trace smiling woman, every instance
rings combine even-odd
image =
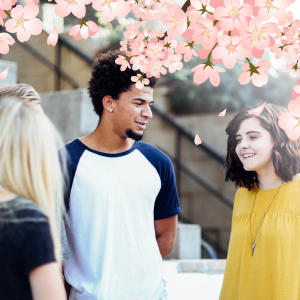
[[[300,179],[299,175],[300,167],[300,147],[298,141],[290,141],[285,132],[278,126],[278,118],[287,109],[271,104],[267,104],[259,116],[250,115],[248,111],[257,107],[247,107],[240,111],[227,126],[228,144],[226,181],[232,181],[240,188],[235,195],[231,234],[223,285],[220,297],[221,300],[229,299],[244,300],[250,299],[263,300],[267,299],[278,300],[299,299],[298,285],[300,280],[299,268],[300,260],[296,254],[300,249],[300,242],[298,238],[300,231]]]

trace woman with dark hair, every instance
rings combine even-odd
[[[259,116],[251,115],[247,112],[258,107],[248,107],[240,111],[227,126],[226,131],[228,138],[226,182],[230,180],[240,187],[235,196],[230,241],[224,280],[220,296],[220,300],[289,300],[300,299],[300,179],[299,175],[300,167],[300,147],[298,140],[292,141],[278,125],[278,119],[280,115],[287,111],[284,107],[268,104]]]

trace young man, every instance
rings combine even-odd
[[[97,57],[93,66],[92,76],[89,82],[89,91],[95,111],[100,116],[100,121],[95,131],[86,136],[68,143],[66,147],[70,155],[70,173],[71,185],[67,205],[70,222],[67,232],[71,256],[65,263],[65,278],[72,287],[70,299],[95,300],[161,300],[167,299],[163,274],[162,258],[170,253],[174,245],[177,226],[177,215],[181,212],[176,187],[174,172],[170,159],[155,147],[140,141],[147,123],[152,117],[151,107],[153,103],[153,88],[156,82],[156,78],[150,78],[150,84],[142,89],[137,89],[130,79],[138,73],[130,69],[120,72],[120,66],[115,63],[115,59],[123,52],[110,52]]]

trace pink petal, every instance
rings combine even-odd
[[[89,35],[89,30],[87,26],[83,25],[80,30],[80,35],[81,33],[82,38],[87,39]]]
[[[292,140],[297,140],[300,136],[300,127],[298,126],[295,127],[295,128],[289,131],[286,131],[287,136]]]
[[[227,107],[224,111],[220,112],[218,116],[220,117],[224,117],[226,113]]]
[[[211,84],[216,87],[220,84],[220,76],[218,72],[216,71],[214,72],[212,72],[209,77]]]
[[[126,17],[129,13],[131,11],[131,7],[130,7],[129,3],[128,3],[124,1],[119,1],[117,2],[112,2],[111,7],[111,8],[114,12],[115,15],[119,17]],[[104,17],[103,15],[103,19],[104,21]]]
[[[75,5],[73,5],[71,10],[74,16],[75,16],[80,19],[84,17],[86,13],[86,7],[81,1],[77,1]]]
[[[259,116],[259,115],[263,110],[266,104],[266,101],[265,103],[258,107],[258,108],[251,110],[248,111],[248,114],[253,114],[257,116]]]
[[[255,86],[260,87],[264,85],[268,82],[268,77],[266,73],[262,72],[259,75],[254,73],[252,76],[252,81]]]
[[[20,15],[21,16],[22,16],[24,12],[24,8],[20,5],[17,5],[16,7],[12,9],[10,13],[12,18],[14,19],[18,19]]]
[[[138,81],[137,81],[135,85],[138,89],[142,89],[144,86],[144,84],[142,82]]]
[[[80,25],[76,25],[72,27],[69,33],[70,36],[74,36],[78,33],[80,29]]]
[[[33,19],[28,21],[24,23],[24,25],[25,31],[33,35],[37,35],[41,33],[43,28],[43,24],[42,21],[36,18]]]
[[[258,68],[259,72],[268,70],[270,69],[270,65],[269,61],[265,60],[260,60],[256,65],[256,66],[260,66],[259,70]]]
[[[197,145],[201,144],[202,142],[199,136],[198,135],[197,133],[194,139],[194,143]]]
[[[293,115],[294,116],[299,118],[300,116],[300,102],[298,101],[291,100],[288,105],[288,107],[289,113]]]
[[[47,43],[48,45],[51,44],[53,46],[55,46],[57,42],[58,38],[58,33],[56,28],[54,27],[52,31],[49,35],[47,39]]]
[[[293,90],[298,94],[300,94],[300,85],[297,85],[293,87]]]
[[[242,73],[239,77],[238,80],[240,83],[240,84],[244,85],[249,83],[251,81],[250,72],[246,72]]]
[[[0,79],[2,80],[6,79],[8,73],[9,67],[8,67],[1,73],[0,74]]]
[[[26,19],[32,19],[36,17],[39,12],[39,8],[38,5],[31,4],[24,6],[24,13],[23,17]]]
[[[278,124],[282,129],[287,130],[292,130],[296,125],[297,127],[297,119],[294,118],[291,114],[286,112],[280,115],[278,120]]]

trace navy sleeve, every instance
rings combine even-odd
[[[176,182],[175,175],[172,163],[169,157],[161,151],[153,146],[143,142],[139,142],[138,149],[148,160],[156,169],[160,177],[161,181],[161,188],[155,202],[154,211],[154,220],[158,220],[171,217],[180,213],[181,212],[177,190],[176,186]]]

